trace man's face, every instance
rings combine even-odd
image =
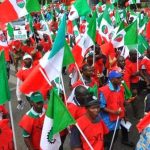
[[[121,84],[122,78],[123,77],[119,77],[117,78],[113,78],[111,81],[112,83],[119,86]]]
[[[34,110],[38,113],[42,113],[43,105],[45,103],[41,102],[36,102],[38,103],[33,102],[32,105]]]
[[[30,68],[32,63],[32,59],[28,58],[27,57],[24,61],[25,67]]]
[[[92,119],[96,119],[96,118],[98,115],[100,111],[100,106],[98,105],[94,105],[87,107],[87,112]]]
[[[118,60],[118,66],[124,68],[125,64],[125,59],[122,57],[121,56]]]
[[[93,71],[92,67],[88,66],[87,66],[85,70],[83,71],[83,75],[85,75],[87,77],[91,77],[93,75]]]

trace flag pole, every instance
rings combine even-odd
[[[62,72],[60,77],[62,82],[63,91],[65,100],[65,104],[67,108],[67,102],[66,93],[64,85],[63,77],[62,76]]]
[[[53,45],[52,37],[51,36],[51,32],[47,22],[46,21],[42,11],[41,10],[41,14],[44,21],[47,29],[48,29],[49,34],[51,43]]]
[[[84,139],[87,143],[91,150],[94,150],[90,143],[86,137],[77,123],[75,124],[78,129],[83,137]]]
[[[114,131],[113,136],[111,142],[111,146],[110,144],[109,150],[111,150],[113,145],[114,140],[117,128],[119,120],[119,116],[118,115],[117,119]]]
[[[95,45],[92,46],[94,46],[93,59],[93,66],[94,68],[95,60]]]
[[[76,67],[80,77],[84,85],[85,86],[86,86],[81,73],[77,64],[76,63],[75,61],[75,65]]]
[[[11,101],[8,101],[9,109],[10,116],[12,129],[13,133],[13,138],[15,150],[17,150],[16,138],[15,133],[14,124],[12,112]]]
[[[41,72],[45,79],[48,83],[51,87],[52,85],[47,77],[44,73],[42,69],[40,68],[39,67],[40,72]]]

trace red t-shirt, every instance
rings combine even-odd
[[[86,110],[85,107],[81,107],[76,105],[72,103],[68,103],[67,107],[69,111],[76,121],[79,117],[80,117],[85,114]]]
[[[31,72],[33,69],[33,67],[31,67],[31,68],[23,70],[24,69],[20,69],[16,74],[17,78],[18,78],[22,81],[24,81]]]
[[[41,116],[43,117],[34,118],[28,115],[24,115],[20,122],[19,121],[19,126],[25,130],[31,137],[31,141],[35,150],[40,150],[40,142],[42,130],[44,119],[45,115]]]
[[[139,79],[139,76],[133,77],[132,78],[132,74],[136,73],[138,71],[137,64],[139,67],[140,63],[138,64],[136,61],[135,63],[130,61],[128,58],[125,63],[124,75],[124,79],[128,87],[130,88],[130,84],[133,83],[138,83]]]
[[[96,123],[92,123],[86,115],[84,115],[78,119],[77,122],[79,126],[90,143],[94,150],[104,150],[104,135],[108,133],[109,131],[108,129],[102,120],[100,120],[100,121]],[[84,150],[90,150],[90,149],[87,143],[82,136],[81,134],[81,136],[82,146]]]

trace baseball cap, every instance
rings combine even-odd
[[[91,93],[87,99],[86,97],[85,103],[85,107],[87,107],[95,105],[99,105],[99,102],[96,96],[93,96]]]
[[[122,74],[117,71],[114,70],[110,72],[108,76],[108,77],[110,80],[114,78],[118,78],[122,77]]]
[[[30,99],[31,101],[36,103],[40,102],[44,102],[44,99],[41,93],[37,91],[37,92],[32,93],[30,97]]]
[[[27,59],[28,58],[32,59],[32,56],[28,54],[26,54],[23,56],[23,60]]]

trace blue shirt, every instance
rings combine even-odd
[[[116,125],[116,121],[110,121],[110,117],[108,113],[104,111],[101,111],[100,113],[101,117],[110,131],[113,131],[114,130]],[[103,109],[107,107],[106,100],[103,93],[101,91],[100,96],[100,108]],[[120,88],[118,85],[117,89],[114,88],[112,83],[109,81],[108,84],[110,90],[112,91],[116,91],[116,92],[120,90]],[[119,128],[120,124],[120,120],[119,120],[117,128]]]

